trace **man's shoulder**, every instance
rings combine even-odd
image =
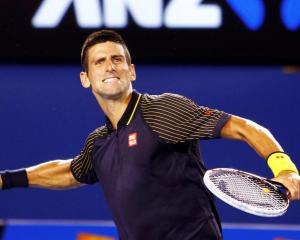
[[[88,140],[94,140],[98,137],[104,137],[108,135],[108,129],[106,125],[103,125],[97,128],[88,135]]]
[[[184,102],[190,99],[182,95],[174,93],[163,93],[158,95],[154,95],[146,93],[145,92],[142,96],[142,104],[146,104],[146,105],[150,104],[154,104],[172,102]]]

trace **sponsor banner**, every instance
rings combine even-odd
[[[58,239],[71,240],[119,240],[116,228],[112,222],[94,221],[95,222],[87,221],[58,221],[60,220],[47,221],[17,220],[13,220],[7,222],[2,240],[13,240],[20,239],[41,240],[39,239],[48,240]],[[238,224],[232,223],[230,224],[224,223],[223,228],[224,240],[240,240],[246,235],[247,239],[260,240],[300,240],[300,225],[260,224]]]
[[[300,38],[300,1],[296,0],[269,1],[257,0],[250,1],[230,0],[225,1],[211,0],[81,0],[29,0],[25,1],[9,0],[2,0],[0,4],[1,38],[1,49],[0,62],[5,63],[79,63],[80,47],[86,36],[93,31],[104,28],[114,29],[120,32],[127,42],[132,53],[134,62],[149,63],[249,63],[253,64],[264,63],[296,64],[300,62],[300,55],[298,49]]]

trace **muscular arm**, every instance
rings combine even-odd
[[[231,116],[230,118],[224,126],[221,131],[221,137],[226,138],[240,140],[244,141],[250,145],[261,157],[265,159],[272,153],[278,151],[284,151],[280,145],[272,135],[269,130],[249,120],[235,116]],[[287,171],[283,171],[273,180],[283,183],[288,189],[290,193],[290,200],[300,199],[300,179],[299,175],[293,172]]]
[[[269,130],[249,120],[235,116],[231,116],[231,117],[224,126],[221,131],[221,136],[224,138],[234,139],[238,140],[242,140],[248,143],[261,157],[265,159],[272,153],[278,151],[284,151],[280,145],[272,135]]]
[[[71,159],[67,160],[55,160],[47,162],[34,166],[26,168],[27,175],[29,183],[29,187],[34,187],[50,189],[67,189],[81,186],[82,184],[77,181],[73,176],[71,172],[70,165],[72,160]],[[0,185],[2,189],[2,180],[0,177]]]

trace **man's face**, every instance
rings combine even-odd
[[[80,76],[82,83],[84,87],[90,87],[97,99],[99,97],[103,99],[117,99],[128,95],[132,90],[131,81],[135,80],[135,70],[133,64],[128,65],[125,55],[125,51],[122,45],[117,43],[107,41],[109,42],[101,43],[92,46],[88,51],[88,73],[82,72]]]

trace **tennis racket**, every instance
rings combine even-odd
[[[232,206],[245,212],[259,216],[268,217],[275,217],[283,215],[287,211],[289,204],[289,200],[287,196],[288,190],[280,183],[243,171],[229,168],[215,168],[217,169],[208,170],[204,176],[204,182],[207,188],[216,196],[223,201]]]

